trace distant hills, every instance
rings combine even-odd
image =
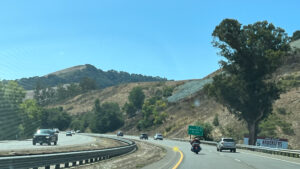
[[[94,66],[89,64],[84,65],[80,65],[61,70],[41,77],[35,76],[37,77],[24,78],[16,80],[24,89],[28,90],[32,90],[36,87],[37,83],[41,84],[48,87],[53,87],[62,84],[78,83],[84,78],[89,78],[95,80],[96,84],[97,84],[98,88],[103,88],[116,85],[123,83],[136,82],[164,81],[168,79],[159,77],[147,76],[139,74],[131,74],[127,72],[120,71],[120,72],[113,70],[105,71],[98,69]]]

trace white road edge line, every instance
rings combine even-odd
[[[300,165],[300,163],[290,161],[279,159],[266,156],[254,154],[242,152],[239,153],[242,153],[252,155],[253,155],[257,156],[271,159],[285,162],[295,164]]]

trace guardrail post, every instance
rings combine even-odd
[[[83,165],[83,160],[80,160],[79,163],[79,165]]]
[[[89,162],[88,158],[86,161],[85,159],[85,164],[89,163]]]
[[[93,163],[94,161],[93,157],[91,160],[90,158],[90,162]]]
[[[69,166],[69,162],[65,163],[65,168],[68,168]]]
[[[72,162],[72,166],[76,166],[77,162],[75,161],[76,162]]]
[[[56,164],[55,167],[55,169],[60,169],[60,164]]]
[[[33,169],[38,169],[38,167],[34,167]]]
[[[45,166],[45,169],[50,169],[50,166]]]

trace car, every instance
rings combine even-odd
[[[80,133],[80,130],[76,130],[76,133]]]
[[[54,133],[59,133],[60,132],[58,128],[57,128],[52,129],[56,132]]]
[[[162,134],[158,133],[156,133],[154,137],[154,140],[163,140],[163,138]]]
[[[117,134],[117,136],[123,136],[124,135],[122,131],[118,131]]]
[[[71,130],[71,134],[74,135],[75,135],[75,131],[73,130]]]
[[[33,135],[33,139],[32,141],[33,145],[36,145],[38,142],[41,146],[44,143],[48,143],[46,144],[51,145],[51,141],[52,143],[53,141],[54,145],[57,145],[58,140],[58,136],[55,132],[54,130],[50,129],[40,129]]]
[[[229,138],[221,138],[221,139],[217,144],[217,151],[223,152],[221,151],[224,150],[230,150],[230,152],[236,152],[236,144],[234,140],[235,139]]]
[[[144,133],[143,132],[140,136],[140,139],[143,139],[148,140],[148,134]]]
[[[72,132],[71,131],[67,131],[66,134],[66,136],[72,136]]]

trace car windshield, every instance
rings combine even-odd
[[[224,142],[234,142],[234,140],[232,139],[223,139]]]
[[[38,134],[49,134],[53,133],[53,131],[48,129],[41,129],[36,132]]]

